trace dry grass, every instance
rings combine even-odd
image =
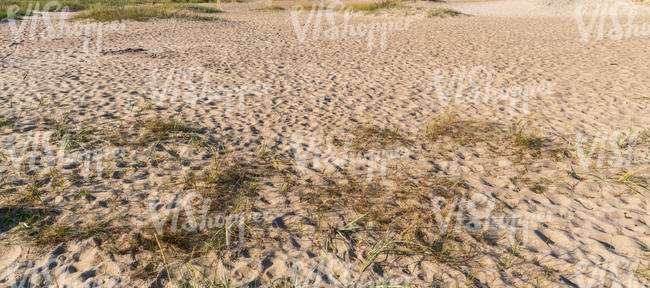
[[[325,178],[323,184],[300,186],[300,200],[313,206],[318,215],[317,221],[320,233],[314,235],[315,241],[321,241],[324,250],[342,257],[357,258],[362,265],[361,270],[366,270],[376,265],[382,267],[394,262],[401,257],[420,257],[437,261],[456,268],[471,262],[478,253],[470,247],[475,244],[462,243],[452,235],[440,230],[431,211],[432,197],[444,195],[448,200],[465,193],[468,187],[462,180],[439,178],[430,175],[421,177],[408,177],[391,179],[397,183],[394,188],[374,183],[367,183],[352,176],[343,179]],[[355,215],[349,217],[349,222],[341,224],[332,223],[330,219],[338,219],[342,215]],[[340,207],[347,207],[346,211],[341,211]],[[443,213],[453,213],[453,211],[443,211]]]
[[[362,125],[351,131],[352,136],[354,136],[352,140],[351,147],[354,152],[363,151],[367,151],[379,149],[387,149],[394,148],[397,146],[411,146],[411,141],[397,128],[390,128],[380,127],[376,125]],[[335,144],[341,144],[340,142],[336,142],[335,138]]]
[[[455,143],[459,145],[471,147],[479,145],[495,155],[513,157],[514,162],[530,161],[544,157],[550,157],[557,161],[571,156],[563,143],[554,143],[539,134],[534,130],[529,128],[528,122],[521,120],[508,125],[494,122],[461,119],[455,115],[445,115],[430,120],[425,124],[422,130],[424,137],[429,144],[446,143]]]
[[[35,244],[42,246],[50,246],[57,245],[64,242],[75,240],[79,240],[88,239],[94,237],[98,237],[101,239],[106,239],[125,232],[125,228],[110,227],[110,220],[104,221],[94,221],[80,225],[74,225],[63,223],[58,223],[51,225],[43,225],[44,227],[37,228],[37,230],[32,239]]]
[[[473,145],[480,142],[495,140],[495,136],[500,134],[501,129],[501,125],[492,122],[488,122],[468,120],[461,120],[457,115],[445,115],[441,117],[432,119],[427,122],[424,127],[424,134],[426,139],[430,141],[435,141],[449,139],[462,145]]]
[[[243,211],[245,207],[249,207],[253,198],[258,194],[258,181],[268,173],[275,172],[265,163],[241,163],[229,161],[219,161],[215,160],[214,166],[205,170],[200,185],[197,190],[206,198],[212,199],[211,207],[212,211],[218,211],[222,213],[225,211]]]

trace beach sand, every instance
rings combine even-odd
[[[598,40],[596,33],[584,42],[573,13],[575,2],[529,1],[451,1],[447,3],[407,2],[420,10],[374,15],[354,13],[349,25],[409,21],[407,29],[387,31],[384,50],[378,33],[369,45],[368,35],[331,39],[308,30],[302,43],[297,35],[291,11],[255,11],[264,3],[221,3],[220,21],[172,20],[127,21],[122,28],[102,33],[102,48],[96,48],[97,35],[89,37],[89,52],[84,51],[84,36],[24,39],[16,46],[9,22],[0,24],[0,56],[12,53],[0,65],[0,113],[9,124],[0,127],[5,159],[0,167],[3,219],[0,234],[0,278],[3,288],[28,276],[30,282],[48,281],[71,287],[178,287],[169,281],[230,283],[231,287],[373,287],[384,283],[429,287],[647,287],[650,257],[650,220],[647,184],[650,159],[648,139],[650,92],[650,38],[646,36]],[[447,88],[455,70],[494,71],[492,81],[476,75],[479,100],[440,98],[440,86]],[[187,208],[196,213],[196,227],[169,232],[172,220],[160,222],[165,232],[157,234],[154,223],[174,207],[180,207],[178,226],[188,223]],[[465,14],[450,18],[425,18],[426,8],[451,7]],[[181,75],[177,100],[152,91],[165,88],[165,80]],[[641,7],[634,23],[650,23],[650,16]],[[205,80],[211,91],[192,99],[189,84],[200,94]],[[621,163],[615,157],[619,151],[635,156]],[[214,225],[200,223],[203,208]],[[529,92],[500,97],[504,89]],[[272,4],[288,8],[299,2],[279,1]],[[64,135],[70,135],[69,146],[59,148]],[[38,154],[32,167],[15,159],[28,160]],[[295,18],[305,24],[308,10]],[[312,144],[325,138],[319,151]],[[47,162],[59,158],[54,170]],[[493,94],[481,91],[490,84]],[[604,135],[609,140],[591,144]]]

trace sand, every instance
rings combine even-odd
[[[5,155],[12,152],[5,143],[28,146],[56,128],[46,119],[60,119],[68,112],[67,125],[97,130],[105,139],[122,134],[126,140],[146,134],[146,127],[137,123],[174,117],[200,130],[199,135],[221,153],[192,145],[188,140],[151,140],[143,145],[118,145],[111,141],[95,141],[67,150],[66,155],[92,150],[106,159],[99,164],[105,176],[75,182],[73,172],[81,166],[60,164],[62,174],[66,175],[61,189],[49,177],[49,167],[25,168],[5,159],[0,168],[3,211],[12,211],[10,207],[45,207],[50,211],[45,222],[2,224],[0,278],[2,287],[21,282],[22,274],[38,285],[39,277],[68,287],[173,287],[165,271],[206,271],[220,282],[227,278],[233,287],[275,287],[282,280],[319,287],[368,287],[384,282],[418,287],[648,287],[650,229],[648,190],[638,185],[625,185],[619,181],[624,173],[648,166],[648,142],[640,142],[629,151],[642,156],[632,163],[584,167],[576,150],[577,135],[584,135],[583,147],[588,150],[594,137],[626,130],[631,135],[649,128],[649,36],[583,41],[572,13],[575,3],[553,3],[548,1],[411,3],[423,7],[449,6],[466,14],[456,18],[423,18],[421,10],[408,17],[413,18],[407,29],[387,33],[385,50],[376,37],[369,52],[367,36],[328,40],[308,34],[302,44],[295,33],[290,11],[260,12],[261,3],[221,3],[225,13],[218,16],[229,21],[194,21],[177,19],[126,22],[122,30],[104,32],[101,52],[97,51],[91,35],[90,53],[83,51],[84,36],[25,40],[16,46],[8,23],[0,23],[0,56],[16,50],[0,64],[0,114],[16,123],[0,128]],[[295,149],[323,131],[352,133],[365,124],[398,129],[410,141],[382,147],[397,152],[387,162],[386,177],[376,173],[369,182],[364,175],[368,169],[348,173],[361,173],[361,183],[406,189],[407,193],[364,196],[387,206],[381,206],[406,231],[337,233],[332,227],[342,227],[369,211],[360,211],[353,202],[338,202],[336,196],[325,204],[305,201],[307,192],[327,183],[324,179],[343,179],[343,172],[331,166],[298,169]],[[243,238],[233,235],[225,247],[201,254],[191,248],[203,240],[188,240],[188,251],[175,251],[173,247],[150,242],[154,231],[151,206],[157,214],[173,199],[201,192],[196,185],[186,184],[190,171],[198,175],[215,165],[215,158],[231,157],[245,163],[268,162],[263,153],[274,153],[280,170],[259,176],[257,192],[242,198],[242,207],[211,211],[212,215],[246,213],[249,225]],[[372,249],[389,240],[421,233],[429,243],[440,243],[439,221],[435,221],[435,189],[411,187],[395,179],[412,179],[421,184],[432,179],[451,179],[465,184],[444,188],[459,192],[453,200],[482,199],[495,207],[491,215],[481,215],[482,223],[496,223],[504,219],[524,219],[512,228],[495,224],[476,234],[463,228],[441,239],[450,238],[450,252],[442,252],[433,244],[429,250],[406,244],[388,246],[404,253],[383,252],[363,270]],[[512,143],[497,140],[497,129],[488,130],[489,139],[495,140],[498,149],[485,144],[462,145],[446,138],[434,144],[422,139],[428,120],[455,114],[457,119],[498,122],[506,127],[521,120],[528,122],[528,129],[545,137],[543,152],[520,151]],[[492,87],[542,87],[539,93],[531,93],[527,108],[516,102],[512,110],[508,99],[458,103],[452,100],[443,106],[435,88],[436,72],[446,86],[454,69],[480,67],[495,71]],[[195,67],[192,83],[202,83],[202,71],[209,71],[211,88],[229,91],[227,87],[241,92],[230,102],[218,95],[195,104],[155,102],[151,87],[152,75],[160,89],[171,70]],[[50,223],[67,223],[74,227],[111,220],[109,227],[120,232],[103,232],[56,243],[36,244],[32,237]],[[349,23],[403,21],[405,16],[355,14]],[[41,188],[41,201],[26,200],[30,184]],[[380,222],[367,216],[358,222],[364,229]],[[634,181],[647,182],[650,170],[640,170]],[[213,203],[236,203],[232,196],[215,197]],[[650,23],[650,17],[642,11],[634,23]],[[278,1],[273,4],[290,8],[295,2]],[[131,239],[148,236],[148,245]],[[427,223],[414,233],[418,220]],[[438,257],[423,252],[438,249]],[[208,234],[225,233],[213,227]],[[319,153],[308,153],[306,163]]]

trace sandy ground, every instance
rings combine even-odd
[[[296,35],[290,11],[252,11],[262,3],[222,3],[224,21],[159,20],[126,23],[123,30],[104,32],[101,53],[97,53],[91,36],[90,53],[83,52],[84,37],[72,36],[61,39],[25,39],[15,47],[9,23],[0,23],[0,56],[10,54],[0,65],[0,115],[15,122],[0,128],[5,156],[48,137],[60,119],[73,130],[94,129],[96,140],[65,150],[65,155],[79,155],[83,151],[103,151],[102,170],[87,180],[75,181],[74,173],[85,166],[64,157],[57,179],[48,167],[26,168],[6,157],[2,165],[1,210],[10,217],[1,226],[0,285],[55,282],[70,287],[173,287],[166,271],[185,271],[174,276],[188,279],[190,272],[202,271],[234,287],[274,287],[331,286],[366,287],[384,283],[432,287],[648,287],[650,240],[648,191],[643,186],[650,172],[642,169],[630,179],[641,185],[622,183],[624,173],[649,165],[648,142],[639,142],[627,152],[642,156],[632,163],[582,166],[576,135],[585,135],[583,146],[588,151],[594,137],[619,130],[634,136],[650,126],[650,73],[649,36],[582,41],[570,4],[526,1],[460,2],[411,4],[424,7],[450,6],[468,15],[455,18],[426,18],[415,11],[407,30],[389,32],[384,51],[376,41],[369,52],[367,37],[313,40],[311,33],[302,44]],[[187,236],[173,247],[170,240],[153,238],[153,216],[171,206],[169,201],[204,191],[187,180],[228,159],[274,167],[257,177],[253,194],[212,196],[218,215],[245,213],[251,215],[244,229],[208,229],[207,233],[230,239],[220,249],[197,251],[205,239]],[[325,202],[310,193],[334,179],[333,190],[351,186],[341,170],[331,166],[297,169],[296,147],[308,147],[309,137],[328,130],[355,134],[365,124],[398,129],[407,140],[389,148],[407,152],[388,160],[386,177],[360,178],[360,182],[389,188],[370,190],[365,206],[337,194]],[[504,127],[521,120],[546,140],[541,151],[520,150],[502,138],[496,127],[484,132],[492,144],[465,145],[447,139],[432,143],[422,139],[427,121],[451,114],[468,121],[500,123]],[[434,82],[438,68],[445,86],[453,70],[478,66],[495,71],[492,87],[549,87],[529,96],[527,110],[517,101],[511,110],[509,99],[441,104]],[[171,71],[193,67],[209,70],[211,87],[225,91],[234,87],[243,91],[231,103],[224,98],[201,99],[197,104],[156,102],[151,86],[152,76],[160,88]],[[513,226],[493,225],[478,233],[463,228],[443,234],[433,203],[439,188],[457,193],[446,202],[484,199],[495,213],[480,216],[484,223],[510,217],[524,220]],[[176,117],[197,130],[200,138],[210,143],[212,151],[183,138],[159,139],[140,145],[117,145],[112,139],[135,139],[146,134],[146,121]],[[35,243],[45,226],[65,222],[73,228],[108,221],[102,232]],[[404,16],[353,15],[350,24],[404,21]],[[27,223],[10,211],[47,211],[43,220]],[[451,179],[460,185],[425,184],[434,179]],[[648,14],[639,13],[634,23],[650,23]],[[375,258],[371,252],[398,238]],[[342,231],[352,221],[362,232]],[[201,83],[203,73],[192,74],[192,83]],[[451,216],[452,227],[456,222],[454,208],[442,214]],[[295,3],[280,1],[273,4],[288,7]],[[58,142],[45,140],[56,150]],[[38,201],[25,195],[40,194]],[[273,163],[265,153],[276,155]],[[608,146],[605,155],[616,153]],[[322,152],[311,152],[309,160]]]

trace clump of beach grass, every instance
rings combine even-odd
[[[15,120],[11,119],[7,119],[3,118],[0,117],[0,128],[3,127],[13,126],[15,124]]]
[[[187,11],[188,10],[199,13],[212,14],[219,13],[223,13],[224,11],[218,8],[206,6],[198,5],[191,5],[187,7]]]
[[[426,17],[429,18],[439,17],[442,18],[449,17],[453,17],[461,15],[461,13],[455,10],[448,8],[443,8],[437,7],[439,8],[430,8],[430,9],[426,11]]]
[[[29,1],[21,0],[4,0],[0,2],[0,23],[4,20],[13,19],[18,20],[25,16],[31,15],[31,11],[38,9],[40,11],[46,12],[67,7],[68,10],[73,11],[77,11],[89,8],[92,4],[101,3],[100,0],[60,0],[56,2],[49,0],[33,0]]]
[[[543,146],[544,138],[534,133],[529,131],[527,122],[522,121],[517,121],[511,125],[510,130],[510,134],[516,146],[532,149],[539,149]]]
[[[66,9],[70,11],[84,11],[74,19],[92,19],[96,21],[109,21],[126,19],[139,20],[153,18],[183,18],[204,19],[199,15],[193,14],[190,12],[205,13],[217,13],[214,8],[199,6],[191,3],[208,3],[212,0],[162,0],[152,1],[156,5],[144,4],[150,1],[135,0],[60,0],[56,2],[49,0],[5,0],[0,2],[0,19],[4,20],[11,18],[18,20],[36,10],[41,11],[50,11]],[[173,6],[177,10],[182,10],[182,13],[174,13],[168,9]],[[11,15],[7,12],[14,12]]]
[[[144,5],[122,6],[102,6],[98,5],[94,6],[88,10],[82,12],[72,18],[77,20],[82,19],[91,19],[95,21],[104,22],[127,20],[142,21],[152,19],[184,18],[198,20],[214,20],[218,18],[204,16],[198,13],[211,14],[222,12],[219,9],[194,5],[192,6],[165,4],[161,5]]]
[[[401,8],[407,8],[408,6],[399,1],[382,0],[380,1],[356,2],[345,3],[344,7],[341,10],[351,9],[354,12],[364,12],[369,13],[378,12],[382,10],[396,9]]]

